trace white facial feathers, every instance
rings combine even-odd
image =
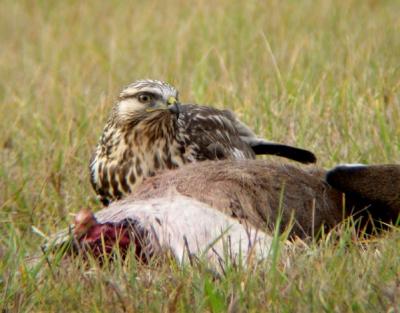
[[[147,80],[139,80],[131,84],[126,87],[120,92],[118,106],[118,116],[123,119],[129,117],[136,112],[141,111],[147,108],[147,105],[140,102],[134,96],[140,92],[152,94],[156,96],[161,103],[167,104],[168,99],[172,97],[178,100],[178,91],[172,86],[162,81],[146,79]]]

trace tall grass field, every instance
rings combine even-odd
[[[217,277],[204,265],[179,267],[171,261],[159,266],[142,266],[132,258],[101,268],[94,263],[84,265],[81,259],[62,260],[56,256],[45,256],[39,249],[44,237],[68,226],[72,219],[71,214],[84,207],[101,209],[89,182],[88,161],[115,99],[122,87],[137,79],[152,78],[168,81],[180,90],[180,100],[231,109],[259,135],[272,140],[309,149],[317,154],[319,166],[329,168],[339,163],[399,163],[400,157],[400,2],[395,0],[360,0],[182,1],[45,1],[1,0],[0,8],[0,312],[383,312],[400,312],[400,230],[395,228],[375,238],[356,239],[352,225],[344,225],[318,242],[311,240],[293,250],[288,259],[281,257],[277,248],[275,261],[248,268],[227,265],[223,274]],[[32,256],[40,259],[32,265]]]

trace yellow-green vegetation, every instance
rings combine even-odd
[[[398,312],[400,304],[400,231],[395,229],[379,238],[362,243],[353,240],[351,227],[344,227],[328,238],[292,253],[289,267],[280,257],[274,266],[260,266],[252,270],[229,267],[221,278],[215,278],[204,268],[179,268],[168,262],[158,270],[141,268],[133,259],[124,264],[90,271],[78,261],[58,263],[55,259],[31,268],[28,257],[40,253],[42,238],[32,231],[32,225],[47,235],[67,226],[71,219],[70,213],[85,207],[100,208],[89,183],[88,160],[116,95],[122,86],[140,78],[153,78],[169,81],[181,91],[181,100],[231,108],[260,135],[278,141],[304,147],[316,152],[320,166],[329,167],[340,162],[395,163],[400,159],[400,112],[400,2],[379,0],[265,1],[66,1],[22,1],[2,0],[0,4],[0,205],[0,312],[75,312],[166,311],[221,312],[230,311],[319,312]]]

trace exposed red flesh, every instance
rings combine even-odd
[[[149,255],[144,253],[144,248],[146,235],[146,231],[141,228],[136,222],[116,223],[98,223],[93,213],[87,209],[82,209],[76,216],[74,221],[75,227],[74,234],[80,250],[90,254],[102,263],[103,263],[104,257],[110,258],[114,256],[116,251],[119,251],[120,256],[124,259],[131,245],[134,246],[135,251],[135,256],[141,261],[145,263],[149,261]]]
[[[128,226],[111,224],[112,223],[101,224],[97,223],[89,228],[87,231],[78,241],[81,247],[88,251],[96,258],[101,258],[105,255],[110,256],[112,252],[118,249],[121,256],[124,258],[131,243],[131,237],[128,228]]]

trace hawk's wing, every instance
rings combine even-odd
[[[251,146],[256,155],[275,155],[283,157],[297,161],[303,163],[316,163],[316,156],[310,151],[295,147],[277,143],[271,142],[265,139],[257,137],[249,127],[242,122],[230,111],[225,111],[230,114],[236,129],[237,129],[242,140]]]
[[[235,159],[246,158],[253,158],[257,155],[265,154],[268,155],[276,155],[304,163],[315,163],[316,159],[315,155],[309,151],[291,146],[281,144],[268,141],[255,135],[251,129],[237,118],[234,113],[228,110],[220,110],[205,106],[191,105],[182,105],[180,109],[182,113],[179,118],[181,124],[187,137],[186,143],[196,143],[199,147],[198,152],[206,159],[216,159],[231,158]],[[206,155],[203,153],[210,153],[213,155]]]
[[[186,147],[191,151],[185,152],[195,160],[218,159],[255,159],[255,154],[253,150],[241,137],[239,131],[236,127],[230,111],[220,110],[209,107],[189,104],[179,106],[179,113],[178,125]]]

